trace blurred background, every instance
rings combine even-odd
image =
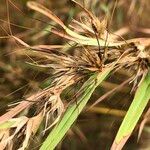
[[[29,64],[28,62],[32,63],[36,60],[40,61],[41,58],[38,58],[38,54],[23,49],[21,45],[11,38],[7,38],[11,35],[15,35],[30,45],[50,44],[48,45],[57,44],[65,44],[67,41],[49,32],[52,26],[56,26],[55,23],[39,13],[29,10],[26,5],[27,0],[1,0],[0,3],[0,113],[3,114],[9,109],[11,105],[24,99],[26,96],[36,92],[40,89],[47,87],[50,83],[51,70],[40,68]],[[73,126],[57,149],[70,150],[84,149],[95,150],[109,150],[114,139],[120,124],[132,100],[133,96],[130,92],[131,86],[126,85],[97,105],[90,109],[88,107],[108,91],[111,90],[121,83],[130,76],[130,72],[123,70],[113,74],[113,75],[99,87],[97,88],[88,104],[87,109],[83,112]],[[149,17],[150,13],[150,0],[110,0],[80,0],[79,2],[99,18],[102,19],[105,17],[113,18],[109,23],[109,31],[121,34],[123,38],[128,39],[140,37],[149,37],[150,33],[150,21]],[[83,11],[69,0],[54,1],[52,0],[35,0],[48,8],[61,18],[67,26],[73,18],[79,18]],[[150,149],[150,126],[147,124],[143,131],[141,138],[138,143],[137,140],[138,130],[136,129],[126,145],[125,145],[124,150],[146,150]],[[68,103],[70,95],[78,89],[82,85],[72,87],[72,92],[64,91],[62,98]],[[40,132],[35,139],[31,140],[36,146],[41,144]],[[33,146],[31,149],[39,149]],[[114,10],[114,15],[112,16]]]

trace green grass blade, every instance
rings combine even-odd
[[[131,134],[135,127],[143,112],[150,98],[150,73],[149,73],[140,85],[137,90],[132,103],[131,104],[129,110],[128,110],[126,115],[122,123],[116,136],[115,140],[113,144],[112,149],[117,149],[117,148],[121,149]]]
[[[84,91],[80,97],[78,97],[77,102],[77,104],[74,104],[69,107],[68,108],[65,113],[63,117],[59,123],[52,131],[44,142],[40,149],[41,150],[53,150],[62,139],[71,126],[77,118],[82,110],[83,109],[90,98],[96,87],[103,81],[113,68],[114,67],[110,68],[109,68],[98,74],[94,74],[88,81],[86,81],[82,88],[83,92]]]
[[[2,130],[10,128],[15,124],[15,123],[14,119],[13,121],[7,121],[1,124],[0,125],[0,130]]]

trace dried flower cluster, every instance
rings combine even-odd
[[[33,2],[28,2],[28,7],[41,13],[45,15],[57,23],[62,27],[64,31],[58,31],[57,29],[53,29],[50,31],[62,37],[74,42],[75,45],[74,56],[56,49],[58,47],[35,46],[29,46],[18,40],[20,43],[30,49],[41,53],[42,57],[44,57],[48,60],[48,64],[35,64],[41,67],[47,67],[53,69],[53,80],[51,86],[44,90],[36,94],[31,96],[12,109],[7,113],[1,116],[0,120],[1,126],[7,123],[9,128],[3,129],[0,133],[0,149],[4,149],[8,146],[10,150],[15,142],[14,137],[21,138],[22,142],[20,149],[24,149],[28,146],[29,140],[36,132],[40,125],[43,119],[45,120],[45,131],[55,124],[60,118],[64,111],[64,105],[60,97],[61,92],[71,85],[76,83],[82,79],[89,76],[94,73],[103,71],[103,69],[116,63],[115,70],[123,68],[133,71],[133,77],[134,87],[136,87],[149,71],[150,65],[150,41],[142,39],[138,39],[125,41],[119,41],[116,39],[117,37],[107,31],[107,23],[106,19],[102,19],[101,21],[97,18],[90,12],[77,2],[74,2],[83,9],[85,13],[85,20],[73,20],[70,26],[72,30],[64,25],[62,21],[49,10],[43,6],[37,3]],[[35,114],[30,118],[24,116],[13,118],[15,116],[25,109],[28,108],[32,108],[33,103],[35,106]],[[65,30],[66,34],[63,33]]]

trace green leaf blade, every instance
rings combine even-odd
[[[140,85],[137,90],[133,100],[131,104],[121,125],[115,139],[113,144],[112,146],[112,150],[117,149],[117,148],[121,149],[131,134],[140,118],[143,112],[149,101],[150,97],[150,73],[149,73]]]
[[[77,103],[78,104],[74,104],[67,109],[64,115],[59,124],[55,126],[55,127],[44,142],[40,149],[41,150],[53,150],[62,139],[71,126],[77,118],[87,103],[95,89],[102,81],[106,78],[113,68],[113,67],[105,69],[103,72],[96,74],[95,74],[87,81],[85,83],[82,88],[83,90],[84,88],[84,93],[78,98]]]

